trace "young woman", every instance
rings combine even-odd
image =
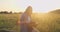
[[[32,11],[32,7],[30,5],[26,10],[21,16],[20,21],[20,30],[21,28],[20,32],[33,32],[33,30],[34,32],[33,27],[35,24],[36,23],[32,22],[31,17]]]
[[[20,27],[21,30],[19,31],[24,32],[31,32],[31,28],[32,29],[29,25],[31,21],[31,20],[32,8],[30,5],[26,10],[21,16],[20,21],[20,25],[21,29]]]

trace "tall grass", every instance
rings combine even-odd
[[[38,25],[35,27],[41,32],[60,32],[60,14],[52,14],[48,13],[50,14],[32,14],[32,18],[31,16],[32,20],[32,21],[36,22]],[[0,14],[0,31],[1,29],[12,30],[16,32],[20,32],[20,25],[17,24],[17,21],[19,21],[21,14]]]

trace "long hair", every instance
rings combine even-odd
[[[32,7],[30,6],[28,6],[24,13],[25,13],[29,16],[31,16],[32,12]]]

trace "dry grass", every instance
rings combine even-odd
[[[59,24],[60,20],[60,14],[32,14],[32,21],[36,22],[38,25],[35,27],[41,32],[60,32],[60,22]],[[20,32],[20,25],[17,25],[17,21],[19,21],[20,17],[21,14],[0,14],[0,29],[2,29],[13,30],[19,32]]]

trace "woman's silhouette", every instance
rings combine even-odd
[[[20,20],[21,32],[31,32],[31,28],[32,29],[29,25],[31,21],[31,20],[32,8],[30,5],[26,10],[21,16]]]
[[[36,32],[34,30],[36,29],[32,27],[36,24],[33,22],[32,23],[31,17],[32,11],[32,7],[30,5],[26,10],[21,16],[20,21],[20,28],[21,26],[20,30],[21,28],[20,32],[34,32],[32,31]]]

